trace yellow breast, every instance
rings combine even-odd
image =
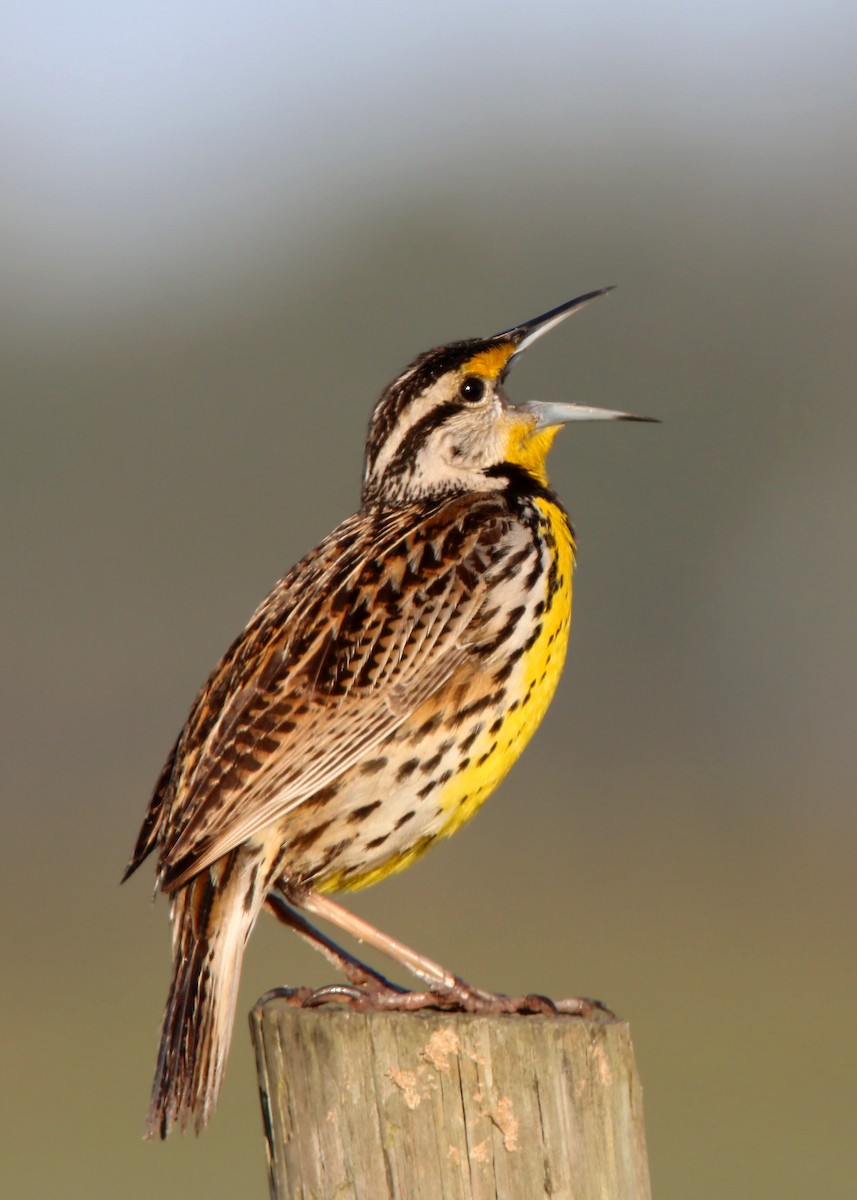
[[[540,497],[535,503],[543,519],[543,532],[553,564],[543,575],[545,609],[540,617],[541,629],[510,679],[501,711],[493,724],[488,724],[472,747],[469,764],[446,783],[438,802],[450,817],[439,832],[441,837],[451,834],[469,819],[509,771],[542,720],[556,689],[566,654],[572,607],[572,575],[574,564],[574,543],[566,515],[558,506]]]

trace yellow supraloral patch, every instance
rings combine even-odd
[[[506,367],[515,349],[515,345],[511,343],[504,343],[479,352],[471,359],[462,365],[462,371],[466,374],[478,375],[490,380],[495,380]]]

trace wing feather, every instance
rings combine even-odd
[[[470,499],[436,504],[430,511],[402,509],[350,518],[277,585],[203,687],[180,739],[159,829],[161,887],[171,892],[228,851],[285,816],[377,748],[477,652],[480,620],[488,587],[486,568],[511,523],[494,502]],[[458,533],[455,543],[443,541],[452,526]]]

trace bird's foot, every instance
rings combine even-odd
[[[450,987],[433,987],[423,991],[409,991],[387,982],[380,983],[372,979],[365,984],[346,983],[329,985],[316,989],[301,989],[299,1002],[305,1007],[318,1007],[328,1003],[344,1003],[359,1011],[385,1011],[412,1012],[426,1009],[492,1015],[571,1015],[587,1017],[597,1012],[611,1019],[614,1015],[601,1001],[582,998],[570,998],[554,1001],[537,993],[515,997],[476,988],[457,978]]]
[[[518,996],[511,996],[501,993],[495,993],[471,986],[461,979],[457,979],[451,988],[443,990],[440,994],[445,1001],[444,1006],[471,1013],[522,1015],[573,1015],[587,1017],[598,1011],[609,1017],[615,1016],[601,1001],[584,998],[567,998],[554,1001],[546,996],[534,993]]]

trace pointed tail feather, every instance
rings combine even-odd
[[[244,948],[264,898],[264,889],[258,886],[258,861],[246,851],[238,849],[212,865],[175,894],[172,901],[174,971],[162,1028],[159,1054],[144,1136],[165,1138],[176,1125],[184,1130],[190,1123],[198,1133],[206,1124],[215,1104],[222,1079],[232,1031]]]

